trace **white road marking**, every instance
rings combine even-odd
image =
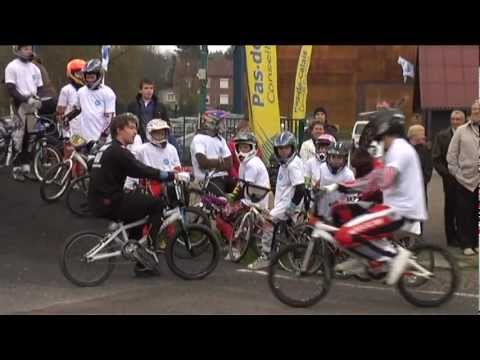
[[[365,289],[370,289],[388,291],[395,291],[395,289],[388,287],[382,287],[370,286],[354,284],[350,284],[340,280],[335,282],[335,284],[341,286],[354,288]],[[260,270],[238,269],[237,268],[236,272],[247,273],[253,273],[265,276],[269,275],[267,271]],[[478,299],[480,295],[469,293],[457,292],[453,294],[456,296],[470,298],[474,298]],[[428,294],[442,294],[441,292],[431,291],[419,291],[417,292]],[[285,276],[278,276],[285,279],[289,279],[289,277]]]

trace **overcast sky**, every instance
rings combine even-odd
[[[209,45],[208,48],[209,52],[215,52],[220,51],[224,52],[228,49],[229,45]],[[172,52],[177,48],[176,45],[159,45],[160,50],[161,52],[168,51]]]

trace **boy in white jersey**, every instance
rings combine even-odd
[[[77,95],[78,100],[76,106],[77,112],[82,114],[80,125],[81,135],[87,142],[100,140],[101,142],[105,142],[109,134],[110,123],[115,114],[116,96],[112,89],[102,83],[104,72],[100,59],[93,59],[88,61],[83,71],[84,79],[86,85],[79,89]],[[76,113],[71,116],[76,116]]]
[[[375,125],[374,140],[382,142],[385,150],[384,167],[376,169],[364,177],[351,182],[338,185],[331,185],[330,191],[336,189],[343,192],[353,189],[368,192],[378,189],[383,190],[383,204],[370,207],[365,215],[361,215],[342,225],[335,235],[336,240],[343,246],[352,249],[359,244],[366,246],[382,255],[389,259],[383,262],[388,266],[387,283],[394,284],[399,280],[408,265],[408,262],[411,252],[401,247],[391,251],[375,245],[378,241],[371,242],[370,236],[376,234],[389,233],[399,229],[408,221],[425,221],[428,217],[426,209],[423,179],[420,162],[416,151],[405,139],[405,116],[399,111],[392,108],[378,111],[371,115],[370,122]],[[349,272],[365,270],[365,266],[357,258],[352,258],[341,264],[335,269]]]
[[[348,144],[341,142],[336,143],[331,143],[327,151],[326,161],[320,163],[318,162],[309,167],[311,175],[313,186],[316,187],[352,181],[355,179],[353,171],[346,166],[348,160],[349,148]],[[322,197],[320,202],[316,206],[316,216],[319,216],[327,220],[331,220],[331,209],[333,204],[340,200],[345,199],[345,195],[337,191],[326,194]]]
[[[81,114],[73,118],[65,119],[65,115],[69,115],[71,113],[78,102],[77,93],[79,89],[85,85],[84,79],[82,71],[86,64],[86,61],[81,59],[74,59],[68,62],[66,70],[66,74],[69,84],[65,85],[61,90],[59,96],[56,109],[57,115],[57,121],[62,121],[66,120],[64,124],[64,132],[62,135],[66,137],[70,137],[74,135],[80,135]]]
[[[297,154],[297,142],[294,134],[285,130],[274,141],[274,152],[280,164],[277,178],[274,205],[274,208],[270,211],[271,223],[265,223],[262,239],[262,252],[259,258],[254,262],[248,266],[249,269],[256,270],[268,267],[270,263],[273,232],[273,224],[293,216],[301,204],[305,191],[304,179],[305,175],[303,162]]]

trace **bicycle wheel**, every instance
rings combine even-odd
[[[430,278],[423,276],[414,268],[409,266],[397,284],[397,287],[400,293],[407,301],[416,306],[421,307],[436,307],[445,303],[451,299],[459,285],[460,278],[458,267],[454,258],[447,250],[439,246],[431,244],[419,244],[411,249],[414,261],[433,274]]]
[[[97,286],[103,283],[110,275],[114,269],[115,265],[112,258],[105,259],[92,262],[87,262],[85,256],[88,252],[101,243],[103,236],[91,231],[85,231],[73,235],[66,240],[60,254],[60,268],[63,274],[69,281],[78,286],[83,287]],[[106,249],[101,251],[104,253],[109,250]]]
[[[195,280],[202,279],[211,273],[215,269],[218,264],[220,253],[220,249],[213,233],[210,229],[202,225],[190,224],[185,224],[184,230],[178,231],[172,239],[170,239],[167,245],[166,258],[167,264],[173,273],[183,279],[188,280]],[[200,246],[191,246],[189,251],[187,244],[192,244],[199,239],[203,239]]]
[[[42,199],[47,202],[53,202],[59,199],[63,195],[67,188],[71,180],[71,170],[68,163],[62,162],[51,168],[46,174],[41,184],[40,189],[40,194]]]
[[[232,262],[237,263],[241,261],[244,257],[249,249],[254,229],[254,224],[251,213],[247,212],[242,216],[238,217],[235,221],[233,226],[234,230],[234,235],[232,240],[229,244],[229,250],[230,258]],[[254,245],[256,249],[256,244],[254,244]]]
[[[34,159],[33,166],[35,175],[38,180],[42,181],[49,169],[53,167],[57,164],[61,162],[60,156],[56,150],[52,146],[48,145],[40,147],[39,151],[36,152]]]
[[[81,217],[91,217],[92,213],[89,207],[88,200],[88,189],[90,180],[90,176],[88,174],[75,179],[71,182],[66,192],[66,204],[68,209],[75,215]]]
[[[313,228],[311,225],[303,224],[298,224],[293,227],[289,230],[287,230],[285,239],[278,240],[275,249],[275,253],[279,253],[282,249],[289,245],[299,243],[308,244],[310,239]],[[292,253],[287,253],[283,256],[278,259],[280,265],[284,270],[289,272],[294,271],[295,267],[295,259],[291,257]]]
[[[285,304],[294,307],[306,307],[314,305],[326,295],[331,287],[332,271],[327,254],[314,248],[305,271],[301,270],[305,255],[307,251],[308,245],[304,243],[298,243],[289,245],[284,248],[273,258],[268,270],[268,282],[270,289],[276,298]],[[291,259],[292,271],[285,271],[279,260],[283,258],[287,258]]]
[[[201,208],[197,207],[185,207],[181,209],[181,212],[185,223],[190,224],[194,224],[203,225],[207,227],[210,227],[210,221],[208,216]]]

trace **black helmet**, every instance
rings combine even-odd
[[[103,67],[100,59],[92,59],[88,61],[83,70],[84,80],[85,78],[85,83],[88,88],[93,90],[98,89],[103,79],[104,73]],[[88,83],[85,76],[89,74],[94,74],[98,77],[97,78],[93,83]]]
[[[28,62],[33,60],[35,56],[35,54],[33,51],[33,45],[13,45],[12,47],[12,51],[15,56],[21,60],[25,62]],[[21,53],[20,49],[26,46],[32,46],[32,54],[29,56],[25,56]]]
[[[276,157],[280,164],[288,164],[295,157],[297,146],[297,142],[296,138],[294,134],[288,131],[284,131],[277,136],[274,141],[274,152]],[[284,147],[287,146],[291,146],[292,148],[292,152],[291,156],[287,159],[283,159],[279,156],[278,151],[278,147]]]
[[[376,129],[375,134],[374,140],[380,141],[383,136],[387,135],[391,135],[401,137],[405,137],[405,115],[400,111],[396,109],[387,109],[376,112],[370,116],[371,120],[374,124]]]
[[[256,155],[257,151],[257,144],[255,135],[251,132],[239,132],[234,138],[236,153],[237,156],[240,161],[247,161]],[[247,153],[241,153],[239,150],[239,144],[247,144],[251,145],[251,150]]]
[[[327,150],[327,165],[332,173],[335,174],[340,171],[346,166],[349,153],[351,149],[351,142],[344,142],[340,141],[342,142],[332,143]],[[340,167],[334,166],[331,160],[332,156],[342,156],[344,159],[344,163]]]

